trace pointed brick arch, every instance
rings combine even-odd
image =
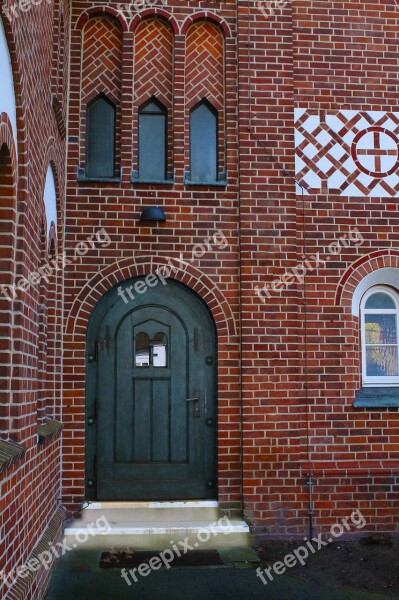
[[[84,339],[89,318],[94,308],[103,295],[118,284],[135,277],[156,273],[157,269],[163,267],[168,268],[168,260],[158,257],[140,257],[133,263],[130,258],[113,263],[87,282],[75,300],[66,321],[66,332],[74,337],[78,336]],[[184,268],[176,261],[172,261],[173,267],[177,267],[170,277],[184,284],[200,296],[208,307],[214,319],[219,336],[228,337],[237,335],[235,320],[228,301],[213,281],[193,266],[184,264]]]
[[[57,238],[57,232],[62,231],[62,223],[61,219],[63,212],[61,203],[60,188],[61,183],[60,181],[59,170],[57,166],[57,158],[54,143],[54,138],[50,138],[48,141],[45,156],[43,163],[43,169],[41,175],[41,183],[42,197],[43,197],[48,169],[50,167],[51,167],[55,185],[57,220],[56,229],[52,228],[53,234]],[[45,211],[44,200],[42,210]]]

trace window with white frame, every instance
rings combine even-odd
[[[398,326],[399,304],[399,295],[391,288],[383,286],[376,286],[369,289],[364,295],[361,302],[361,331],[362,353],[363,384],[367,386],[376,386],[399,385],[399,368],[398,364],[399,354],[399,330]]]

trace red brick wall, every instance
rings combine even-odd
[[[38,445],[37,426],[47,409],[47,416],[60,418],[61,356],[61,302],[60,285],[63,275],[61,270],[50,278],[49,291],[53,290],[52,296],[40,298],[39,284],[28,285],[25,292],[19,291],[13,303],[0,295],[1,327],[1,439],[17,442],[27,450],[23,458],[0,474],[1,495],[0,506],[0,524],[2,535],[0,567],[6,574],[23,565],[38,542],[60,503],[60,440],[54,439],[50,444]],[[65,143],[60,136],[52,106],[51,75],[59,68],[64,71],[63,58],[54,66],[53,17],[60,10],[59,3],[44,2],[22,11],[17,7],[11,22],[1,13],[10,50],[16,97],[18,130],[18,160],[12,147],[14,143],[3,136],[6,127],[4,113],[0,120],[0,147],[4,142],[12,158],[13,184],[17,190],[14,195],[6,180],[9,164],[0,164],[1,209],[2,213],[0,284],[16,283],[39,268],[46,260],[42,232],[46,220],[43,196],[47,168],[51,162],[54,169],[58,195],[57,254],[62,253]],[[40,585],[34,582],[29,598],[35,600],[41,597],[49,574],[40,577]],[[62,84],[57,94],[65,112],[66,100]],[[12,353],[4,365],[4,356],[7,351]],[[10,8],[10,4],[1,2],[0,7]],[[47,359],[47,376],[44,365],[44,355]],[[5,598],[6,587],[1,590]]]
[[[398,48],[395,42],[398,15],[396,1],[378,3],[297,1],[262,17],[253,7],[250,22],[250,59],[252,78],[252,134],[246,132],[250,106],[242,102],[240,170],[243,223],[243,292],[245,493],[247,510],[258,529],[270,534],[289,535],[306,532],[308,504],[307,473],[312,473],[314,486],[314,523],[322,530],[359,507],[367,521],[366,529],[397,532],[398,505],[394,502],[398,469],[398,410],[354,408],[352,404],[361,383],[358,318],[351,315],[350,298],[353,287],[346,288],[344,299],[337,297],[341,278],[352,269],[353,262],[373,251],[397,247],[397,203],[396,198],[340,197],[332,193],[309,196],[294,195],[293,168],[293,108],[320,110],[396,110]],[[264,303],[254,293],[254,283],[262,287],[305,259],[319,252],[322,258],[328,257],[328,245],[357,227],[365,239],[363,246],[352,243],[329,262],[308,274],[305,286],[298,284],[271,293]],[[372,260],[358,267],[358,281],[371,270],[390,265],[394,259],[387,257]],[[242,64],[246,55],[244,43],[248,32],[244,19],[241,24]],[[245,99],[247,95],[247,72],[244,67],[241,74]],[[276,166],[276,157],[283,167]]]
[[[235,5],[231,2],[214,21],[201,24],[205,15],[199,11],[200,3],[176,4],[170,12],[158,10],[156,20],[153,11],[145,12],[147,19],[119,19],[123,30],[121,87],[122,91],[122,181],[118,184],[76,183],[78,147],[84,136],[84,122],[79,119],[82,94],[80,72],[83,26],[85,35],[92,21],[81,14],[91,6],[87,1],[72,4],[72,15],[69,153],[68,170],[67,250],[72,256],[75,245],[103,226],[110,235],[112,243],[105,248],[95,247],[66,270],[65,311],[66,320],[64,398],[64,418],[65,500],[73,505],[84,499],[85,355],[85,335],[89,315],[103,293],[125,278],[154,271],[157,266],[181,255],[191,265],[177,273],[176,278],[193,288],[208,304],[215,319],[219,334],[219,427],[220,433],[219,466],[220,498],[225,506],[240,506],[240,434],[237,426],[240,411],[239,327],[238,205],[236,124],[237,96],[235,21]],[[223,110],[223,90],[225,86],[226,129],[230,142],[226,160],[229,173],[229,183],[226,189],[211,187],[184,187],[183,180],[189,165],[186,149],[189,108],[186,101],[187,84],[194,99],[204,93],[216,95]],[[169,139],[173,134],[173,147],[169,144],[169,163],[175,167],[175,185],[169,186],[130,183],[131,170],[137,166],[137,110],[141,103],[158,92],[171,113]],[[198,83],[192,80],[185,84],[186,63],[185,54],[187,40],[193,31],[202,31],[212,44],[203,48],[204,61]],[[202,259],[192,261],[193,248],[220,228],[228,239],[230,247],[206,253]],[[138,221],[143,207],[155,203],[164,207],[168,220],[160,227],[150,227]],[[220,66],[224,44],[229,57],[224,74]],[[200,13],[202,20],[190,28],[191,22],[185,20],[195,13]],[[218,23],[222,17],[233,31],[224,33]],[[101,18],[97,15],[91,19],[109,21],[112,16]],[[97,47],[93,39],[88,45]],[[187,30],[181,33],[184,22]]]
[[[11,155],[12,137],[11,125],[3,115],[0,154],[0,182],[1,214],[1,232],[2,236],[0,269],[2,274],[2,283],[6,285],[12,285],[14,277],[15,267],[16,225],[16,198],[15,175],[15,156]],[[5,433],[9,431],[11,425],[10,416],[10,394],[12,366],[12,331],[13,319],[12,306],[7,298],[2,297],[0,301],[1,313],[1,336],[2,342],[0,363],[1,367],[1,389],[0,394],[1,402],[0,407],[1,420],[0,431]]]
[[[334,195],[298,196],[294,180],[294,108],[322,110],[390,110],[396,106],[396,47],[394,41],[397,16],[396,2],[387,0],[378,9],[373,3],[305,0],[274,4],[241,1],[220,3],[173,3],[146,12],[117,15],[122,31],[122,93],[121,184],[76,183],[79,144],[84,138],[84,123],[80,117],[82,32],[100,19],[98,13],[85,13],[91,5],[83,0],[72,4],[72,45],[68,182],[67,247],[72,254],[74,245],[103,226],[113,239],[107,248],[95,248],[68,268],[66,284],[65,456],[65,500],[73,505],[84,498],[84,338],[89,315],[103,293],[124,278],[149,272],[181,252],[189,260],[193,246],[220,228],[229,239],[229,248],[204,257],[178,276],[207,300],[213,287],[217,292],[211,303],[219,333],[219,455],[219,497],[223,507],[243,506],[254,527],[274,535],[302,535],[308,526],[308,472],[314,476],[315,526],[321,528],[360,507],[370,529],[396,530],[393,492],[398,465],[396,452],[398,419],[396,409],[366,410],[351,406],[360,383],[358,320],[337,297],[341,277],[357,258],[373,250],[395,246],[396,200],[338,197]],[[137,106],[156,90],[160,90],[173,110],[168,147],[175,169],[175,186],[131,185],[130,170],[137,167]],[[188,134],[189,107],[204,95],[215,100],[221,116],[221,156],[226,149],[227,189],[184,187],[183,172],[189,169]],[[328,254],[328,245],[357,226],[367,241],[364,246],[346,246],[338,259],[309,273],[305,288],[301,283],[273,293],[264,304],[254,288],[276,279],[315,253]],[[155,229],[138,223],[140,212],[149,203],[163,206],[169,220]],[[146,55],[155,59],[155,67],[142,79]],[[117,4],[108,5],[107,23],[118,12]],[[235,326],[225,328],[229,312],[216,306],[229,307]],[[243,451],[241,455],[241,413],[243,425]],[[84,78],[96,80],[89,69]],[[173,47],[173,74],[170,55]]]

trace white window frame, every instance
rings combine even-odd
[[[396,318],[396,342],[398,361],[399,363],[399,294],[390,288],[385,286],[373,286],[367,290],[362,299],[360,304],[361,322],[361,341],[362,363],[362,375],[363,385],[369,387],[399,386],[399,376],[367,376],[366,367],[365,317],[365,314],[395,314]],[[379,292],[387,294],[393,301],[395,305],[395,309],[365,309],[365,305],[368,299],[373,295]],[[398,366],[398,374],[399,372],[399,364]]]

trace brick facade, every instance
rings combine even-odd
[[[16,589],[25,590],[26,596],[33,600],[41,598],[50,573],[42,567],[28,578],[15,580],[15,569],[25,564],[34,551],[60,507],[60,440],[58,434],[39,441],[38,428],[45,423],[61,419],[61,355],[62,341],[61,308],[62,268],[47,278],[34,279],[31,275],[50,260],[50,238],[48,238],[44,194],[47,169],[51,166],[57,186],[58,217],[57,230],[52,229],[51,235],[56,241],[52,251],[60,259],[63,245],[65,140],[60,135],[52,105],[52,95],[56,93],[65,115],[66,103],[63,64],[53,53],[53,17],[67,7],[61,2],[54,5],[44,2],[23,12],[17,7],[11,13],[11,22],[7,17],[8,3],[1,3],[1,15],[11,60],[14,85],[18,133],[16,138],[10,121],[12,117],[4,112],[0,115],[1,285],[21,287],[13,292],[7,286],[8,296],[2,293],[0,302],[1,320],[1,386],[0,423],[2,447],[0,518],[1,534],[0,571],[10,576],[7,584],[0,582],[2,598],[15,597]],[[52,73],[55,79],[60,69],[60,83],[57,91],[52,88]],[[57,541],[62,530],[58,526],[49,539]],[[15,457],[10,463],[3,460],[10,452]],[[67,40],[68,21],[65,21],[65,36]],[[4,91],[2,79],[0,97]],[[2,78],[5,67],[1,64]]]
[[[44,178],[48,163],[54,164],[59,194],[57,253],[65,247],[67,262],[42,294],[54,298],[40,313],[39,291],[21,294],[13,309],[2,298],[2,399],[12,394],[13,402],[1,406],[1,429],[29,450],[22,460],[5,472],[3,525],[10,541],[5,554],[6,566],[25,561],[54,512],[59,494],[59,440],[44,448],[36,447],[37,406],[41,422],[46,416],[63,421],[63,502],[69,510],[81,508],[85,497],[85,408],[86,332],[90,315],[105,292],[129,278],[149,274],[172,259],[185,259],[172,276],[196,292],[210,308],[218,335],[218,496],[222,509],[243,510],[255,531],[272,536],[295,537],[307,534],[309,523],[309,474],[313,490],[313,523],[318,532],[360,508],[370,530],[396,533],[399,424],[398,408],[353,406],[361,381],[359,313],[355,301],[362,282],[385,269],[399,269],[396,181],[369,175],[333,154],[347,143],[349,156],[356,142],[345,139],[368,126],[386,128],[396,123],[398,46],[396,41],[398,9],[396,0],[376,2],[302,0],[267,2],[162,1],[142,10],[112,2],[98,6],[86,0],[71,0],[70,13],[54,5],[55,32],[70,32],[69,78],[66,84],[68,38],[52,40],[51,5],[32,8],[33,29],[22,28],[26,14],[6,25],[15,78],[19,131],[17,165],[6,118],[2,116],[0,135],[6,142],[0,153],[2,229],[9,241],[1,246],[2,283],[33,270],[44,257],[40,237]],[[85,165],[86,105],[101,92],[116,106],[116,168],[121,170],[120,181],[95,182],[76,175]],[[168,110],[167,156],[174,183],[145,184],[131,179],[138,166],[138,108],[155,94]],[[218,170],[227,173],[227,185],[192,186],[184,179],[190,169],[189,118],[191,109],[205,96],[219,113]],[[193,261],[194,249],[220,230],[229,241],[227,248],[216,247]],[[155,204],[164,208],[168,221],[153,226],[138,220],[144,207]],[[63,240],[64,144],[67,90],[69,94],[65,235]],[[48,488],[29,501],[44,470]],[[286,284],[272,284],[292,271],[303,273]],[[63,291],[63,338],[60,333],[61,287]],[[337,171],[352,187],[333,181]],[[61,343],[64,350],[64,368],[61,382],[60,361]],[[12,523],[21,510],[17,536]],[[40,57],[38,70],[33,69],[34,56]]]

